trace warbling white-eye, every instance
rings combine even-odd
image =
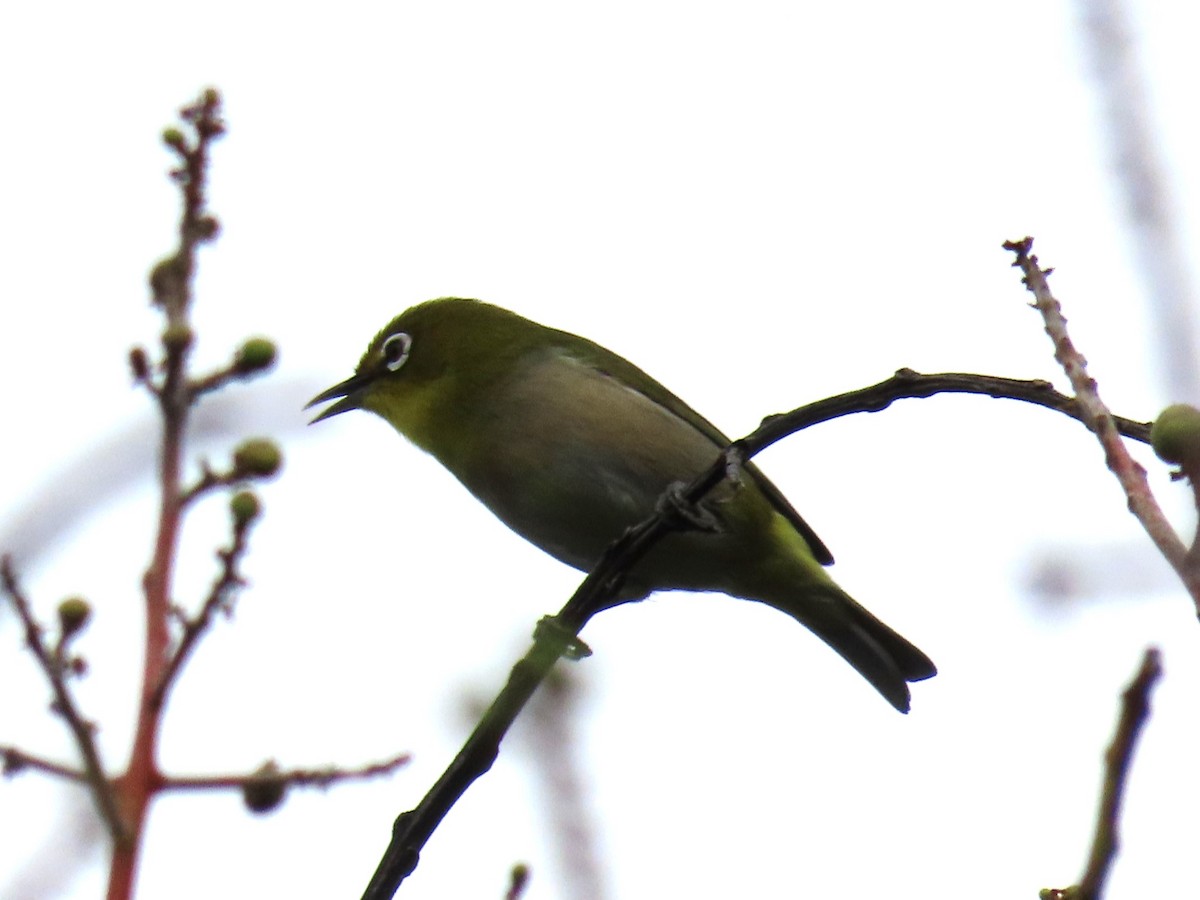
[[[433,455],[506,525],[557,559],[587,572],[623,530],[650,515],[667,486],[691,479],[712,464],[729,440],[713,425],[635,365],[587,339],[541,325],[498,307],[472,299],[442,298],[417,305],[398,316],[373,339],[352,377],[317,396],[308,406],[334,400],[313,422],[359,408],[380,415],[414,444]],[[899,711],[908,712],[909,684],[937,674],[929,657],[850,598],[823,570],[833,556],[777,488],[751,463],[738,483],[720,486],[702,505],[716,529],[671,532],[633,568],[620,597],[637,600],[656,590],[718,591],[769,605],[797,619],[846,659]]]

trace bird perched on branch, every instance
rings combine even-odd
[[[632,363],[587,339],[541,325],[502,308],[475,300],[443,298],[416,305],[394,319],[372,340],[353,376],[315,397],[308,406],[333,401],[313,423],[357,408],[375,413],[440,462],[506,525],[557,559],[588,572],[622,531],[650,515],[670,485],[692,479],[711,464],[730,441],[712,424]],[[822,568],[833,562],[829,551],[777,488],[751,463],[738,480],[721,485],[701,506],[702,527],[668,533],[630,572],[619,601],[637,600],[656,590],[716,591],[767,604],[804,624],[862,674],[898,711],[909,711],[909,683],[935,676],[936,668],[926,655],[848,596]]]

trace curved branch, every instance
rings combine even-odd
[[[420,851],[447,813],[476,779],[486,772],[498,756],[500,742],[523,707],[559,658],[566,655],[578,658],[588,652],[577,636],[593,615],[620,602],[614,600],[627,573],[669,531],[688,527],[700,518],[679,513],[679,504],[694,505],[726,478],[735,477],[746,460],[777,441],[807,427],[849,414],[880,411],[902,398],[925,398],[945,393],[964,393],[1019,400],[1051,409],[1083,422],[1085,417],[1076,400],[1057,392],[1045,381],[1011,379],[962,373],[920,374],[910,369],[900,369],[890,378],[869,387],[828,398],[764,420],[757,430],[726,448],[708,469],[681,490],[667,490],[657,511],[616,540],[557,615],[540,622],[529,651],[512,669],[508,680],[452,762],[415,808],[400,815],[394,823],[391,840],[363,896],[363,900],[388,900],[418,864]],[[1130,438],[1148,442],[1149,424],[1115,417],[1116,428]]]

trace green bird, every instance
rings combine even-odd
[[[635,365],[590,340],[534,322],[502,308],[475,300],[444,297],[414,306],[391,321],[370,343],[353,376],[318,395],[307,406],[333,401],[313,422],[359,408],[379,415],[417,446],[434,456],[507,526],[564,563],[587,572],[624,529],[648,517],[669,485],[691,479],[712,464],[729,440],[715,426]],[[777,488],[751,463],[738,482],[722,484],[702,505],[713,527],[670,533],[632,569],[619,600],[638,600],[657,590],[717,591],[766,604],[800,621],[858,670],[898,711],[909,711],[909,683],[935,676],[936,668],[925,654],[847,595],[822,568],[833,562],[830,552]]]

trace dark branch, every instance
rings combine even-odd
[[[1123,797],[1136,744],[1150,711],[1150,693],[1162,675],[1161,654],[1156,648],[1148,648],[1145,653],[1138,673],[1122,694],[1121,711],[1113,739],[1105,754],[1105,773],[1093,841],[1083,878],[1077,886],[1064,889],[1050,889],[1040,892],[1044,900],[1100,900],[1111,865],[1119,848],[1119,821]]]
[[[570,651],[578,655],[582,644],[577,635],[593,615],[620,602],[615,599],[626,574],[670,529],[684,527],[688,518],[672,512],[682,503],[694,505],[725,479],[736,476],[742,465],[755,454],[783,438],[812,425],[849,414],[880,411],[901,398],[925,398],[944,393],[970,393],[1034,403],[1083,421],[1083,415],[1074,400],[1053,390],[1048,383],[956,373],[924,375],[902,368],[891,378],[870,387],[806,405],[786,414],[769,417],[751,434],[727,447],[712,465],[652,515],[615,541],[559,613],[538,628],[531,648],[512,669],[507,682],[450,765],[414,809],[401,814],[394,823],[391,841],[363,896],[363,900],[389,900],[418,863],[420,851],[448,812],[474,781],[489,769],[498,755],[500,742],[525,704],[559,658]],[[1116,418],[1117,427],[1131,438],[1148,441],[1149,424]]]

